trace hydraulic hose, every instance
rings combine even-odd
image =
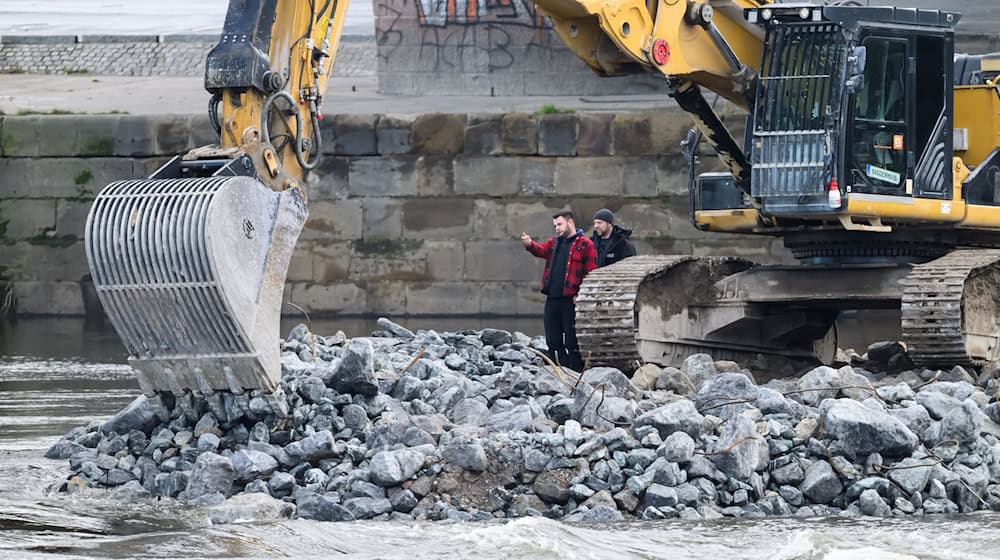
[[[294,99],[288,92],[283,90],[274,93],[265,100],[261,113],[261,128],[262,136],[266,141],[270,142],[269,126],[268,122],[271,109],[275,101],[279,98],[286,100],[294,112],[296,127],[295,139],[292,145],[298,164],[305,170],[314,170],[319,163],[321,151],[321,140],[319,132],[319,124],[315,111],[311,111],[311,122],[316,138],[316,158],[309,162],[305,153],[303,145],[306,139],[302,133],[302,116],[301,111]]]

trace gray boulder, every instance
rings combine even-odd
[[[888,471],[887,477],[909,495],[921,491],[926,487],[932,473],[934,464],[933,461],[926,459],[922,460],[910,457],[892,465],[892,470]]]
[[[656,385],[657,380],[660,376],[662,372],[661,368],[655,364],[646,364],[636,369],[632,376],[631,381],[637,388],[644,391],[654,389]]]
[[[961,444],[974,441],[979,435],[982,429],[983,414],[976,404],[971,399],[967,399],[946,413],[939,422],[934,424],[925,432],[924,437],[928,443],[935,444],[953,440]]]
[[[932,383],[921,388],[919,392],[941,392],[960,401],[967,399],[976,391],[976,387],[968,382],[964,381],[956,382],[948,382],[941,381]]]
[[[394,337],[408,340],[414,338],[414,333],[408,329],[384,317],[378,317],[377,322],[378,326],[384,331],[390,334]]]
[[[374,374],[374,350],[370,341],[366,339],[353,339],[343,353],[340,362],[325,381],[331,387],[343,394],[359,394],[373,396],[379,393],[379,386]]]
[[[408,513],[416,507],[418,500],[412,491],[408,489],[404,489],[390,496],[390,502],[392,505],[394,510],[399,512]]]
[[[802,482],[805,477],[805,473],[800,462],[793,458],[785,464],[771,469],[771,479],[781,485],[796,485]]]
[[[753,407],[753,403],[758,399],[758,388],[747,376],[741,373],[721,373],[703,383],[695,398],[695,402],[699,411],[706,414],[710,413],[725,420]]]
[[[216,452],[221,444],[221,438],[213,433],[205,433],[197,438],[196,447],[199,451],[205,451]]]
[[[281,497],[289,495],[295,486],[295,477],[287,473],[278,471],[273,474],[267,484],[268,489],[271,494],[276,497]]]
[[[347,510],[357,520],[370,518],[379,515],[393,511],[393,507],[389,499],[384,498],[378,499],[360,497],[358,498],[352,498],[344,501],[343,508]]]
[[[523,352],[513,349],[508,349],[506,350],[499,350],[495,352],[495,359],[506,362],[510,362],[520,364],[528,361],[528,357]]]
[[[877,396],[877,391],[870,380],[865,376],[857,372],[850,366],[844,366],[838,370],[842,384],[841,392],[846,397],[861,401]]]
[[[487,463],[487,459],[483,445],[476,443],[458,443],[445,446],[442,452],[444,459],[450,463],[463,469],[473,471],[480,472],[486,469]]]
[[[683,431],[693,438],[698,439],[705,431],[705,419],[698,411],[694,403],[686,399],[681,399],[660,407],[644,414],[635,419],[633,430],[647,425],[654,427],[662,438],[666,438],[671,434],[678,431]]]
[[[666,367],[661,372],[655,383],[655,389],[662,390],[671,391],[679,395],[685,395],[694,392],[694,387],[693,383],[680,369],[673,367]]]
[[[422,453],[405,449],[393,451],[384,451],[377,453],[372,457],[369,469],[369,475],[372,482],[384,487],[396,486],[409,479],[423,467],[425,457]]]
[[[292,466],[299,463],[304,462],[314,463],[320,460],[337,456],[336,443],[333,436],[329,430],[324,430],[318,432],[299,441],[290,443],[284,447],[284,452],[287,457],[287,466]],[[286,459],[282,459],[283,463]]]
[[[914,400],[915,394],[911,387],[904,382],[891,385],[886,385],[876,388],[877,395],[888,402],[899,402],[903,400]]]
[[[498,432],[504,432],[527,431],[531,428],[533,419],[529,404],[520,404],[506,411],[492,414],[485,426],[491,431]]]
[[[532,489],[539,498],[548,503],[563,505],[569,501],[570,497],[569,485],[572,478],[577,474],[577,469],[550,469],[542,472],[535,479],[532,485]]]
[[[891,409],[890,413],[904,424],[915,434],[923,434],[932,422],[930,415],[924,407],[916,404],[907,407]]]
[[[381,498],[386,498],[386,489],[380,486],[363,480],[355,480],[350,485],[347,491],[343,496],[346,498],[360,497]]]
[[[159,399],[148,399],[145,395],[140,395],[124,408],[102,424],[99,430],[105,434],[128,434],[132,429],[147,433],[155,427],[160,421],[158,414],[159,404]]]
[[[805,478],[798,488],[805,496],[815,503],[822,504],[828,504],[842,492],[843,488],[841,481],[828,462],[819,460],[809,466],[805,473]]]
[[[960,365],[956,365],[950,370],[939,376],[940,381],[953,382],[965,382],[971,384],[975,384],[977,380]]]
[[[475,426],[481,426],[487,423],[490,418],[490,413],[486,404],[482,399],[476,398],[466,398],[455,405],[448,414],[449,418],[456,424]]]
[[[75,442],[65,439],[60,439],[45,452],[45,458],[52,459],[68,459],[75,454],[87,448]]]
[[[364,430],[369,424],[369,419],[365,410],[362,406],[355,404],[351,404],[346,406],[342,409],[341,414],[346,427],[356,431]]]
[[[485,328],[480,333],[480,339],[484,344],[496,347],[505,344],[510,344],[512,341],[512,337],[510,333],[506,331],[489,328]]]
[[[715,362],[711,356],[707,354],[694,354],[687,357],[682,364],[680,370],[692,384],[695,390],[700,390],[702,384],[718,374]]]
[[[218,493],[226,496],[230,493],[235,477],[233,466],[230,459],[214,453],[203,453],[198,456],[190,475],[187,486],[184,492],[186,500],[192,501],[210,495]]]
[[[153,487],[152,491],[156,496],[172,497],[176,497],[187,487],[189,476],[189,472],[178,472],[162,473],[156,474],[153,481]]]
[[[623,514],[616,509],[606,505],[598,505],[588,510],[574,512],[563,519],[568,522],[584,522],[588,523],[601,522],[615,522],[624,520]]]
[[[879,409],[873,409],[851,399],[829,399],[822,402],[820,409],[821,424],[824,428],[826,437],[834,441],[830,445],[830,451],[853,457],[864,456],[876,452],[888,457],[904,457],[910,455],[918,443],[917,436],[895,417]]]
[[[994,402],[989,404],[982,409],[984,413],[987,417],[991,421],[996,424],[1000,424],[1000,402]]]
[[[858,506],[862,514],[870,516],[886,517],[891,515],[891,509],[888,504],[884,501],[877,491],[869,489],[862,492],[859,501]]]
[[[248,449],[241,449],[232,455],[230,459],[234,474],[235,480],[248,482],[257,479],[269,477],[278,467],[278,463],[276,459],[269,454],[259,451]]]
[[[646,490],[643,500],[643,508],[650,507],[673,507],[677,505],[679,501],[677,491],[673,488],[658,484],[653,482]]]
[[[768,461],[768,444],[757,432],[754,424],[744,413],[734,416],[724,424],[719,438],[712,452],[711,458],[718,468],[729,477],[744,481],[749,480],[752,474]]]
[[[827,366],[820,366],[808,372],[799,379],[798,386],[799,393],[793,396],[806,405],[817,406],[822,400],[835,398],[843,385],[840,371]]]
[[[605,386],[604,393],[606,397],[617,397],[629,399],[637,398],[641,394],[641,390],[634,385],[630,379],[619,370],[615,368],[605,367],[596,367],[583,372],[583,381],[596,388],[601,385]]]
[[[300,381],[298,388],[299,393],[307,403],[320,403],[326,395],[327,391],[326,385],[322,379],[318,377],[308,377]]]
[[[763,414],[786,414],[793,418],[802,418],[807,414],[806,409],[803,405],[796,401],[787,398],[781,393],[769,387],[758,387],[757,398],[755,405]]]
[[[869,346],[866,352],[868,359],[886,365],[893,356],[904,352],[904,348],[899,342],[893,341],[881,341],[873,343]]]
[[[916,402],[927,410],[933,420],[939,420],[945,416],[948,412],[959,405],[960,401],[942,392],[936,391],[921,391],[915,398]]]
[[[671,434],[665,439],[659,448],[659,452],[662,457],[668,461],[679,463],[687,463],[691,461],[693,457],[695,449],[695,443],[691,436],[682,431],[678,431]]]

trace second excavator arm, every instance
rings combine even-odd
[[[750,168],[746,154],[702,94],[701,88],[706,88],[748,112],[753,103],[753,85],[758,75],[764,41],[763,30],[745,20],[744,9],[763,7],[771,2],[751,0],[534,0],[540,9],[552,20],[554,30],[570,49],[598,74],[611,76],[635,73],[649,73],[661,75],[668,81],[669,91],[680,107],[692,115],[700,129],[733,175],[739,187],[749,194]]]

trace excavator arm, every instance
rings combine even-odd
[[[571,50],[600,75],[620,75],[632,73],[650,73],[662,75],[668,81],[669,91],[680,107],[692,115],[697,125],[735,177],[737,186],[750,194],[750,168],[746,154],[702,94],[703,86],[748,112],[753,103],[754,82],[758,74],[764,41],[763,30],[745,20],[744,9],[760,7],[770,3],[766,0],[624,0],[613,2],[594,0],[536,0],[536,4],[551,18],[555,31]]]
[[[348,4],[346,0],[231,0],[219,44],[207,55],[205,86],[210,93],[209,116],[219,136],[219,144],[196,148],[171,160],[147,179],[113,182],[96,197],[86,224],[86,249],[91,274],[104,309],[126,348],[144,394],[170,393],[183,405],[192,406],[196,396],[214,407],[223,407],[223,394],[265,398],[276,415],[287,413],[280,392],[279,320],[284,281],[294,247],[307,215],[303,176],[317,164],[322,151],[319,127],[321,104],[333,63]]]

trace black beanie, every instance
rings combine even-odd
[[[614,224],[615,217],[614,213],[610,209],[602,208],[595,213],[593,219],[596,220],[601,220],[606,222],[610,224]]]

